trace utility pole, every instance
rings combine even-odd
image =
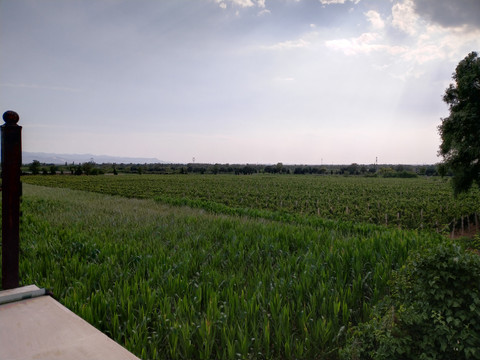
[[[20,184],[21,166],[21,131],[22,127],[17,124],[19,117],[17,113],[12,111],[8,111],[3,114],[5,124],[1,126],[1,137],[2,141],[1,148],[2,181],[2,286],[3,290],[15,288],[19,286],[19,234],[20,212],[21,182]]]

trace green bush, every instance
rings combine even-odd
[[[395,275],[392,287],[392,296],[376,308],[374,316],[368,323],[361,324],[350,334],[346,347],[341,352],[342,358],[349,359],[480,359],[480,257],[475,253],[463,250],[460,246],[450,243],[444,243],[434,248],[425,250],[412,256],[405,266]]]
[[[462,237],[456,240],[469,250],[480,251],[480,234],[477,234],[472,237]]]

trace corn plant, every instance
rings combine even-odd
[[[226,215],[183,206],[166,205],[150,199],[137,199],[64,189],[55,189],[24,184],[23,213],[21,228],[21,277],[24,284],[34,284],[51,289],[62,303],[138,356],[148,359],[225,359],[248,358],[275,359],[336,359],[350,327],[369,318],[372,307],[388,290],[388,284],[392,271],[402,266],[410,250],[418,248],[421,244],[438,242],[441,237],[433,233],[331,221],[302,221],[300,217],[270,218],[242,215]]]

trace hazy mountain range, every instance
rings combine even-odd
[[[119,157],[119,156],[98,155],[88,154],[60,154],[36,152],[22,152],[22,164],[28,164],[37,159],[40,163],[53,164],[62,164],[82,163],[92,161],[99,164],[104,163],[144,164],[145,163],[166,163],[156,158]]]

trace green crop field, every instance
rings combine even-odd
[[[150,175],[137,176],[103,176],[97,177],[47,176],[39,177],[31,176],[23,178],[25,182],[48,186],[63,187],[135,198],[147,198],[170,204],[198,207],[217,212],[238,213],[247,212],[250,216],[255,212],[262,212],[262,216],[275,216],[286,215],[312,219],[326,219],[377,224],[410,229],[428,229],[446,233],[463,226],[480,221],[480,191],[473,189],[467,194],[454,199],[450,185],[439,178],[424,178],[404,179],[326,176],[283,176],[267,175],[245,176],[217,175],[170,175],[166,176]]]
[[[478,191],[454,201],[447,183],[423,179],[374,179],[312,176],[205,176],[198,175],[130,176],[24,176],[21,234],[21,279],[24,284],[34,284],[51,289],[61,302],[138,356],[147,359],[337,359],[349,328],[369,318],[373,307],[389,290],[388,283],[394,270],[403,265],[410,251],[442,241],[441,232],[451,232],[450,226],[461,218],[474,222],[479,209]]]

